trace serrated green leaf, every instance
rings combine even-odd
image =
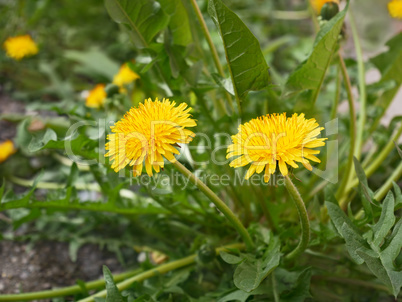
[[[351,257],[356,263],[361,264],[365,261],[355,252],[359,249],[364,248],[368,249],[368,247],[366,242],[360,234],[356,232],[345,223],[344,223],[341,229],[341,234],[342,236],[345,240],[347,250]]]
[[[393,193],[389,191],[383,203],[381,215],[379,221],[372,228],[374,234],[373,243],[375,246],[379,247],[390,230],[395,223],[394,206],[394,198]]]
[[[328,196],[326,196],[326,199],[325,204],[328,210],[328,213],[337,230],[339,234],[342,234],[341,230],[343,226],[345,222],[351,230],[352,229],[355,233],[359,233],[358,229],[346,215],[339,206],[337,202],[334,200],[330,201],[328,200]]]
[[[129,0],[105,0],[105,5],[111,17],[117,22],[127,24],[130,28],[137,47],[139,46],[146,47],[158,33],[168,25],[169,18],[162,9],[160,4],[153,0],[137,0],[133,1]]]
[[[107,293],[106,298],[106,302],[124,302],[124,300],[117,287],[113,279],[113,277],[110,271],[106,265],[103,265],[103,273],[105,281],[105,285]]]
[[[158,0],[161,5],[163,10],[170,16],[169,27],[172,33],[173,39],[173,44],[179,45],[186,46],[191,43],[192,39],[192,35],[188,15],[186,9],[181,0]]]
[[[261,51],[259,42],[239,17],[219,0],[209,0],[208,7],[208,12],[215,24],[223,41],[227,61],[234,89],[235,96],[238,103],[244,99],[249,91],[262,90],[268,86],[270,79],[268,70],[268,66]]]
[[[402,272],[399,272],[385,268],[381,262],[378,254],[371,250],[364,249],[364,250],[360,249],[355,252],[362,258],[369,268],[374,275],[378,278],[388,287],[395,297],[399,294],[402,283]]]
[[[393,262],[399,254],[401,250],[402,246],[402,219],[398,221],[398,222],[395,226],[393,231],[389,239],[391,241],[390,242],[386,248],[380,253],[380,256],[381,260],[385,267],[390,269],[393,268]]]
[[[285,85],[284,96],[304,90],[308,89],[313,91],[313,95],[315,95],[313,102],[315,101],[324,79],[326,73],[337,45],[338,45],[339,35],[341,31],[348,6],[344,10],[340,12],[323,26],[318,33],[315,40],[312,52],[308,57],[289,77]]]

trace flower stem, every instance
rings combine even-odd
[[[168,272],[194,263],[196,259],[196,254],[174,261],[164,264],[152,269],[146,271],[116,284],[117,288],[121,291],[126,289],[131,286],[135,282],[140,282],[147,279],[157,275],[164,274]],[[222,251],[229,249],[244,249],[244,244],[237,243],[235,244],[227,245],[216,249],[216,254],[218,254]],[[92,302],[97,297],[106,297],[107,292],[104,290],[84,299],[77,301],[80,302]]]
[[[356,132],[356,122],[354,104],[351,83],[347,71],[346,66],[342,57],[339,53],[339,62],[344,81],[347,93],[348,102],[349,106],[350,122],[350,147],[347,165],[344,173],[342,181],[337,191],[336,196],[338,200],[343,196],[346,186],[349,181],[350,176],[352,171],[354,151],[355,150]]]
[[[287,190],[291,196],[295,204],[298,211],[299,216],[302,230],[301,240],[299,242],[298,246],[291,252],[285,257],[288,259],[292,259],[299,255],[299,254],[305,250],[309,242],[310,234],[310,226],[309,222],[308,215],[304,202],[299,192],[291,180],[288,175],[285,178],[285,185]]]
[[[249,234],[239,219],[223,201],[207,186],[197,177],[185,167],[178,161],[176,160],[173,164],[177,170],[181,173],[186,177],[204,193],[216,206],[225,216],[242,237],[248,249],[254,249],[254,244]]]
[[[225,76],[221,63],[220,63],[218,54],[209,32],[208,28],[203,17],[196,0],[191,0],[191,3],[193,7],[194,11],[201,26],[201,28],[205,37],[211,52],[214,63],[219,74],[221,76],[225,79]],[[227,91],[225,91],[225,95],[228,101],[228,103],[232,111],[234,110],[233,105],[232,99],[230,95]],[[239,109],[240,111],[240,106]]]
[[[358,34],[353,15],[352,13],[349,13],[350,23],[351,28],[356,51],[356,55],[358,68],[359,94],[360,94],[359,107],[359,117],[357,131],[356,142],[356,146],[355,150],[354,155],[358,160],[360,160],[363,142],[363,135],[364,129],[366,122],[366,105],[367,99],[366,94],[365,75],[365,71],[362,50],[359,39]]]
[[[58,297],[68,296],[76,294],[83,292],[82,287],[77,285],[56,289],[28,293],[0,295],[0,301],[24,301],[48,299]],[[141,269],[137,269],[135,270],[119,274],[113,276],[116,283],[120,281],[138,274],[143,270]],[[101,280],[96,280],[85,283],[85,287],[87,290],[91,290],[100,288],[104,286],[104,279],[99,279]]]

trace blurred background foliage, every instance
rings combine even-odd
[[[131,3],[117,0],[91,1],[18,0],[0,2],[0,42],[18,34],[30,34],[39,47],[39,54],[16,62],[0,52],[0,141],[13,140],[17,152],[0,165],[1,190],[0,240],[29,242],[48,241],[68,242],[71,261],[76,261],[78,248],[89,243],[113,251],[125,269],[141,267],[145,270],[155,265],[154,252],[161,253],[172,260],[233,242],[238,239],[226,221],[199,190],[191,186],[183,190],[181,184],[153,185],[159,176],[140,187],[128,172],[122,177],[111,170],[104,156],[104,142],[110,126],[130,108],[147,98],[166,97],[189,104],[198,125],[195,132],[199,133],[189,147],[183,146],[180,161],[190,169],[204,175],[221,174],[236,175],[227,164],[217,165],[210,161],[212,155],[223,164],[230,135],[236,134],[238,124],[264,114],[279,112],[305,112],[308,118],[315,117],[322,126],[334,117],[338,118],[338,132],[325,134],[330,140],[338,140],[340,174],[345,169],[351,140],[349,132],[351,125],[345,88],[339,91],[339,110],[334,109],[339,71],[336,56],[331,60],[316,101],[312,101],[312,89],[285,95],[285,87],[290,75],[310,56],[319,24],[305,1],[232,0],[224,2],[246,25],[259,42],[272,80],[263,88],[249,93],[241,103],[242,113],[238,112],[221,37],[208,11],[208,1],[197,1],[218,52],[224,76],[217,69],[191,1],[177,0],[140,1],[145,6],[150,3],[152,8],[138,18],[145,18],[142,39],[129,25],[113,22],[122,18],[115,3]],[[342,226],[330,221],[325,203],[333,202],[331,190],[335,192],[340,184],[331,184],[304,169],[294,171],[298,187],[308,206],[312,228],[312,240],[306,253],[295,262],[282,262],[268,278],[260,280],[262,285],[246,290],[236,285],[235,261],[213,257],[189,267],[134,284],[125,294],[133,301],[300,301],[307,299],[353,301],[388,301],[399,292],[401,254],[394,255],[390,266],[371,262],[365,256],[349,254],[350,242],[361,242],[355,249],[365,246],[364,255],[384,250],[400,233],[401,194],[396,183],[393,188],[395,201],[386,213],[373,194],[390,179],[402,159],[393,145],[384,161],[366,179],[358,161],[354,166],[360,179],[346,193],[348,217],[336,209],[328,210],[332,220],[354,225],[354,238],[346,237]],[[390,142],[401,118],[382,119],[391,101],[402,107],[397,93],[400,86],[401,24],[389,17],[385,0],[357,0],[350,3],[363,51],[367,94],[367,117],[363,138],[365,143],[361,165],[365,170]],[[251,271],[266,263],[267,246],[278,246],[275,256],[286,253],[296,244],[299,233],[298,216],[282,186],[231,185],[213,186],[213,190],[236,211],[260,246],[255,254],[237,254],[248,261]],[[348,73],[356,96],[359,84],[355,47],[347,17],[339,47],[344,55]],[[382,216],[393,221],[386,233],[391,232],[382,245],[370,241],[370,229]],[[125,62],[140,78],[118,89],[112,85],[114,77]],[[105,84],[107,96],[102,106],[95,108],[84,106],[88,93],[98,84]],[[69,134],[73,153],[81,160],[96,160],[94,165],[75,164],[65,154],[65,140]],[[269,230],[260,208],[260,199],[266,200],[275,231]],[[396,275],[390,281],[374,272],[392,267]],[[321,169],[325,167],[329,149],[323,148]],[[73,134],[69,130],[77,121],[83,124]],[[145,262],[136,261],[141,252],[147,258]],[[163,174],[169,175],[173,170],[168,164]],[[208,146],[204,137],[212,138],[212,145]],[[356,265],[362,263],[359,257],[364,258],[368,266]],[[363,207],[365,215],[355,217]],[[75,295],[76,301],[86,295]],[[243,170],[236,178],[243,179]]]

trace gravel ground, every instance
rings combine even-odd
[[[76,262],[72,262],[69,256],[68,244],[59,242],[40,242],[32,246],[24,243],[12,241],[0,241],[0,293],[5,294],[43,290],[59,287],[74,285],[77,279],[85,281],[89,281],[102,278],[102,265],[107,265],[113,273],[117,273],[122,272],[122,268],[116,258],[115,254],[107,251],[102,251],[95,245],[85,245],[79,249]],[[40,300],[43,301],[52,301],[50,300]]]

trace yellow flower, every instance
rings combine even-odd
[[[123,64],[120,69],[118,73],[114,76],[113,83],[114,84],[121,87],[134,81],[140,78],[138,74],[131,70],[128,64]]]
[[[402,0],[393,0],[388,3],[388,9],[391,16],[391,17],[396,18],[402,18]]]
[[[16,152],[16,150],[12,141],[10,140],[8,140],[1,143],[0,144],[0,163],[4,162],[9,157]]]
[[[310,3],[314,10],[317,14],[320,14],[322,8],[325,3],[329,2],[333,2],[339,4],[339,0],[310,0]]]
[[[312,154],[319,154],[320,151],[311,149],[317,147],[324,146],[326,138],[317,138],[323,128],[319,126],[315,119],[305,119],[304,114],[294,114],[290,117],[286,117],[286,113],[281,114],[272,114],[253,119],[249,122],[239,126],[239,132],[232,136],[233,144],[228,147],[227,152],[227,158],[239,156],[229,164],[232,168],[241,167],[252,163],[244,179],[249,179],[255,172],[260,173],[265,169],[264,177],[264,181],[268,182],[271,176],[275,171],[278,162],[280,173],[285,176],[288,174],[288,165],[298,169],[296,162],[301,162],[309,171],[313,170],[308,160],[319,162],[321,161]]]
[[[23,36],[19,36],[11,37],[7,38],[3,45],[5,49],[8,56],[16,60],[20,60],[24,57],[30,56],[34,55],[38,53],[38,48],[36,44],[33,40],[30,35],[21,35]]]
[[[103,84],[97,84],[89,93],[89,94],[86,99],[86,105],[87,107],[96,108],[102,107],[104,103],[106,98],[105,85]]]
[[[149,176],[153,175],[152,168],[158,173],[164,166],[164,162],[163,157],[172,162],[176,161],[174,154],[181,153],[174,147],[178,147],[178,143],[189,143],[195,135],[192,131],[185,129],[185,127],[195,127],[196,123],[188,112],[192,109],[183,103],[176,107],[176,103],[164,98],[162,102],[157,99],[153,102],[150,98],[143,103],[145,104],[140,103],[138,107],[131,108],[120,121],[111,127],[113,134],[108,135],[107,139],[106,148],[109,152],[105,156],[110,158],[113,163],[111,167],[117,172],[125,167],[126,165],[133,166],[133,175],[138,176],[142,174],[143,163],[145,163],[146,172]]]

